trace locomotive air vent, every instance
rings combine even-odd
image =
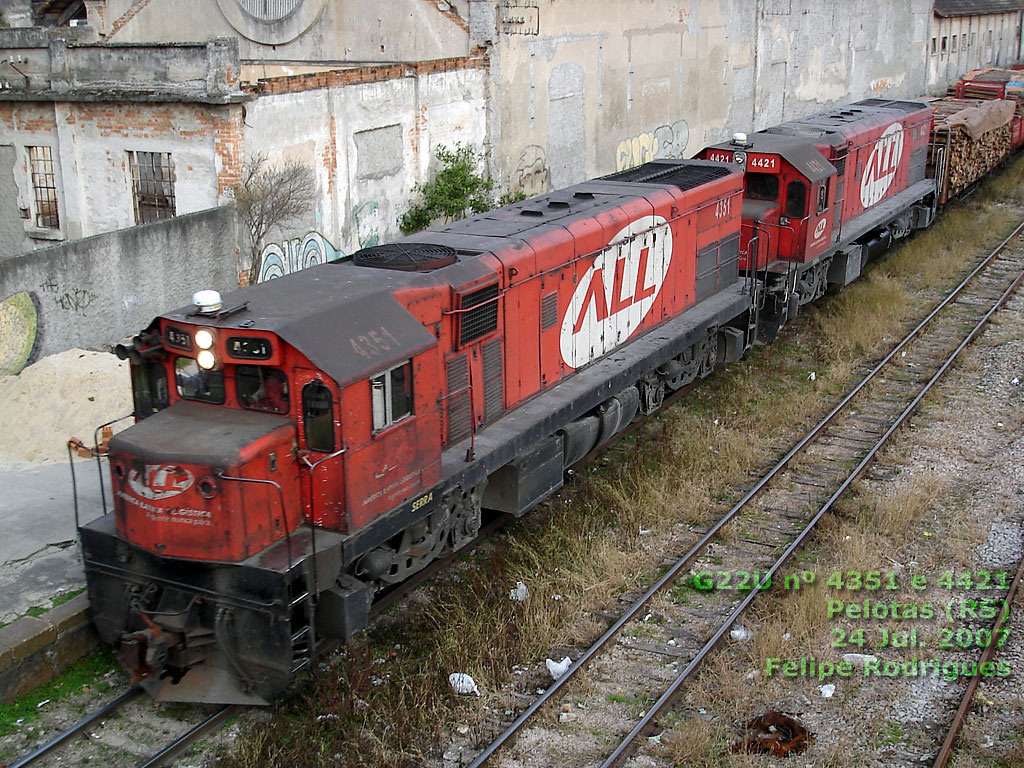
[[[457,252],[448,246],[425,243],[396,243],[374,246],[357,251],[352,257],[352,262],[358,266],[416,272],[429,271],[454,264],[457,260]]]
[[[723,166],[698,164],[660,163],[655,161],[630,169],[603,177],[602,180],[623,182],[673,185],[684,191],[723,177],[730,173],[729,169]]]

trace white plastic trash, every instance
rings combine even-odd
[[[549,671],[552,676],[553,680],[558,680],[568,669],[572,665],[572,660],[568,657],[564,657],[561,661],[557,662],[549,658],[546,661],[546,665]]]
[[[834,694],[837,687],[833,684],[827,684],[819,686],[819,690],[823,698],[831,698]]]
[[[529,598],[530,593],[525,583],[517,580],[515,588],[511,589],[509,595],[510,600],[516,602],[524,602]]]
[[[480,692],[474,680],[469,674],[463,673],[451,673],[448,679],[450,685],[457,694],[464,695],[473,694],[480,696]]]

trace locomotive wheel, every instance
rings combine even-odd
[[[481,525],[481,501],[486,482],[485,480],[469,491],[459,488],[446,495],[444,505],[451,510],[447,551],[456,551],[470,542],[478,535]]]
[[[718,353],[718,334],[716,329],[712,329],[702,345],[702,349],[703,353],[700,358],[700,368],[699,375],[701,379],[706,378],[713,370],[717,361]]]
[[[636,384],[640,394],[639,401],[639,411],[646,415],[650,415],[660,408],[664,400],[665,392],[665,381],[655,373],[648,373]]]

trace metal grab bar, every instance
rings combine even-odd
[[[103,482],[102,464],[101,457],[107,454],[104,452],[90,451],[96,457],[97,468],[100,484],[101,500],[105,516],[107,513],[106,507],[105,492]],[[134,410],[133,412],[100,425],[94,429],[94,443],[98,448],[100,444],[99,436],[104,428],[115,424],[126,419],[136,417]]]
[[[298,455],[309,470],[311,548],[313,555],[312,560],[314,591],[314,603],[319,592],[316,553],[316,544],[315,501],[314,474],[316,469],[327,460],[340,456],[348,450],[346,446],[314,462],[310,462],[305,454]],[[347,531],[352,531],[350,515],[347,504],[344,504],[344,510]]]
[[[287,512],[281,487],[277,482],[267,479],[250,478],[230,476],[217,471],[216,476],[222,479],[245,483],[264,484],[274,486],[278,493],[283,520],[288,556],[288,571],[290,572],[293,565],[291,533],[288,527],[287,516]],[[268,514],[270,530],[273,531],[273,518],[272,511],[268,506]]]

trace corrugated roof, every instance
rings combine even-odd
[[[1024,2],[1020,0],[934,0],[934,15],[942,17],[971,16],[976,15],[1005,13],[1019,11],[1024,9]]]

